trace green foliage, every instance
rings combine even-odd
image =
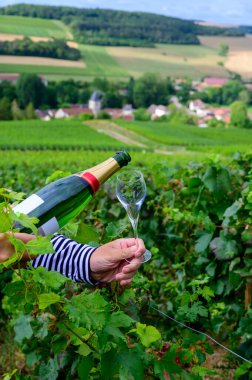
[[[219,55],[222,56],[227,56],[229,49],[229,45],[222,43],[221,45],[220,43],[219,50]]]
[[[6,97],[2,97],[4,98],[0,99],[0,120],[11,120],[12,118],[11,108],[11,104],[8,98]]]
[[[56,272],[48,272],[45,268],[16,269],[12,275],[7,271],[0,275],[1,286],[3,293],[1,316],[1,328],[10,330],[15,337],[16,343],[25,357],[26,362],[20,365],[14,360],[11,367],[3,371],[7,377],[16,369],[20,379],[29,377],[54,378],[89,378],[94,380],[118,378],[123,379],[175,379],[179,376],[183,379],[201,379],[215,374],[203,366],[207,354],[212,352],[204,337],[183,329],[154,310],[151,305],[184,323],[189,322],[191,327],[206,332],[251,361],[251,308],[244,310],[244,295],[246,282],[251,274],[251,248],[252,194],[251,175],[252,159],[251,154],[239,155],[225,164],[216,157],[203,162],[172,166],[170,156],[155,158],[154,154],[133,153],[134,164],[141,167],[147,182],[148,194],[142,208],[139,226],[139,235],[153,252],[153,260],[141,267],[131,287],[123,290],[115,284],[94,290],[73,283]],[[125,213],[116,202],[112,183],[108,183],[93,200],[85,214],[81,215],[77,225],[77,235],[72,232],[71,237],[84,242],[93,241],[102,243],[131,233],[125,217]],[[21,165],[22,156],[20,152],[16,160],[2,161],[0,168],[3,182],[6,186],[30,193],[43,184],[42,180],[55,168],[71,171],[84,168],[78,151],[76,161],[71,161],[72,152],[68,151],[61,163],[56,158],[57,152],[53,152],[53,158],[45,160],[42,155],[38,159],[26,152],[26,163]],[[4,189],[0,194],[4,201],[0,209],[0,218],[1,231],[11,229],[14,216],[8,204],[9,200],[18,201],[24,196]],[[50,251],[48,239],[38,237],[33,244],[25,246],[13,240],[17,252],[5,266],[12,267],[26,248],[36,254]],[[226,365],[236,369],[236,377],[250,376],[250,366],[232,358]],[[134,128],[158,128],[157,136],[167,124],[157,123],[132,123]],[[85,151],[85,165],[90,166],[99,157],[107,158],[108,152],[95,152],[92,157]],[[36,234],[36,227],[29,218],[20,219],[20,223],[29,223]],[[56,172],[55,177],[62,175]]]
[[[168,83],[162,79],[158,74],[147,73],[135,81],[133,89],[133,96],[134,104],[138,107],[148,107],[152,104],[168,104],[168,99],[169,95],[168,88]]]
[[[248,117],[246,105],[242,102],[241,101],[237,101],[233,103],[231,107],[231,125],[235,126],[233,127],[244,128],[250,128],[252,127],[251,122]]]
[[[122,46],[126,45],[152,47],[154,43],[165,43],[200,44],[197,37],[198,27],[192,22],[169,17],[161,16],[148,13],[130,12],[98,9],[94,10],[90,9],[79,9],[66,7],[30,6],[23,4],[11,7],[6,7],[1,9],[2,14],[12,14],[23,16],[31,16],[31,17],[63,20],[66,24],[70,25],[73,32],[78,41],[87,44]]]
[[[17,90],[16,88],[17,94],[18,102],[22,108],[24,108],[30,103],[31,103],[36,107],[37,107],[43,103],[43,98],[45,91],[45,87],[40,78],[35,75],[31,74],[24,74],[19,76],[19,78],[17,82]]]
[[[138,108],[138,109],[134,111],[134,119],[137,121],[150,121],[150,113],[144,108]]]
[[[33,42],[30,38],[26,37],[23,39],[19,39],[12,41],[0,41],[0,54],[3,55],[28,56],[48,57],[60,59],[79,60],[81,57],[79,50],[69,47],[67,43],[63,40],[59,40],[45,41]]]

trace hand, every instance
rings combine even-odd
[[[27,243],[31,240],[35,238],[35,236],[33,235],[28,234],[24,233],[14,233],[8,232],[4,233],[0,233],[0,263],[4,262],[4,261],[8,260],[15,251],[15,249],[7,237],[13,235],[13,237],[20,240],[24,243],[26,244]],[[30,258],[26,252],[25,252],[22,257],[21,261],[25,262],[30,259]]]
[[[130,283],[134,275],[142,262],[142,256],[146,250],[142,240],[138,238],[138,247],[136,246],[136,242],[134,238],[127,239],[119,239],[98,247],[93,253],[90,259],[90,266],[92,279],[101,282],[110,282],[115,280],[119,281],[122,286],[124,286]],[[132,259],[129,264],[125,259]]]

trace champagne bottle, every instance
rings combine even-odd
[[[93,196],[98,190],[100,186],[122,167],[127,165],[131,160],[130,155],[125,151],[119,151],[112,157],[103,162],[98,165],[83,171],[55,181],[47,185],[34,194],[33,194],[13,208],[14,212],[22,213],[31,216],[37,217],[40,221],[37,225],[39,234],[46,236],[56,232],[82,211]],[[22,232],[26,232],[26,228],[16,224],[15,227],[20,229]]]

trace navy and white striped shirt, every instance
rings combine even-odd
[[[40,266],[44,267],[51,271],[56,271],[69,278],[76,282],[84,282],[91,285],[96,285],[98,282],[93,282],[91,278],[90,263],[90,258],[96,247],[92,247],[88,245],[84,244],[80,244],[73,240],[67,238],[60,234],[58,234],[52,237],[51,242],[56,253],[46,254],[40,255],[30,262],[35,269]]]

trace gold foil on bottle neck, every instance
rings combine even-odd
[[[105,161],[89,169],[88,169],[81,173],[82,175],[86,172],[90,173],[99,181],[100,185],[107,181],[115,172],[117,172],[120,168],[120,166],[115,159],[111,157]]]

